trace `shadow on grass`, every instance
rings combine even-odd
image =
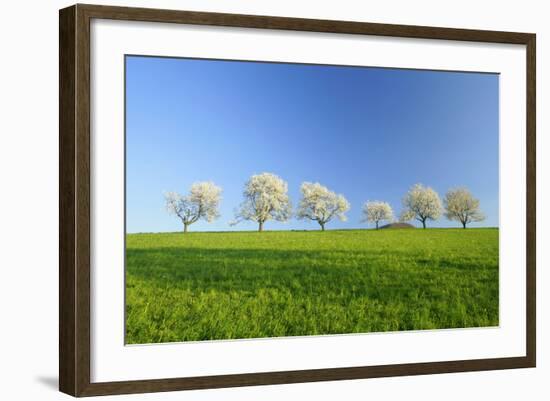
[[[159,287],[173,286],[206,292],[211,290],[224,291],[252,291],[262,288],[274,288],[284,291],[306,290],[321,296],[355,287],[362,292],[376,283],[381,286],[400,288],[448,280],[460,282],[493,280],[498,279],[498,263],[491,258],[478,256],[446,257],[444,253],[429,258],[424,252],[413,253],[400,251],[316,251],[261,249],[222,249],[161,247],[144,249],[128,249],[126,255],[127,277],[137,279]]]

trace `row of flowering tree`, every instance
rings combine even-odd
[[[301,198],[294,214],[288,194],[288,184],[275,174],[263,173],[251,177],[245,184],[243,192],[243,201],[235,212],[235,220],[229,224],[234,225],[244,221],[252,221],[258,224],[258,230],[263,231],[265,223],[271,220],[283,222],[287,221],[294,215],[297,219],[315,221],[323,231],[329,222],[336,219],[343,221],[347,220],[346,213],[350,208],[350,204],[343,195],[335,193],[319,183],[303,182],[300,188]],[[465,229],[468,223],[484,220],[477,201],[466,188],[450,189],[442,202],[437,192],[430,188],[416,183],[403,198],[403,210],[399,218],[402,222],[417,220],[426,228],[427,221],[439,219],[443,213],[450,220],[459,221]],[[172,191],[165,194],[167,212],[181,219],[186,233],[190,225],[200,220],[211,222],[219,217],[222,188],[211,182],[199,182],[193,184],[187,196]],[[375,224],[377,230],[381,222],[391,222],[395,220],[392,208],[386,201],[367,201],[362,208],[363,217],[361,221]]]

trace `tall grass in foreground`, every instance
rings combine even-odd
[[[127,234],[126,267],[126,342],[130,344],[182,341],[290,336],[492,326],[498,325],[498,229],[411,229],[407,230],[357,230],[313,232],[256,232]]]

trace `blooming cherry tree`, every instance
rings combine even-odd
[[[325,230],[325,224],[332,220],[333,218],[337,218],[342,221],[348,220],[345,214],[350,208],[350,204],[343,195],[336,194],[321,184],[317,183],[304,182],[301,186],[302,199],[300,201],[296,215],[298,219],[308,219],[313,221],[317,221],[323,231]]]
[[[286,182],[276,175],[271,173],[261,173],[263,174],[254,175],[246,182],[243,194],[244,200],[241,204],[236,213],[236,219],[230,225],[234,225],[243,220],[253,221],[258,223],[258,231],[263,231],[264,223],[269,220],[286,221],[291,217],[292,209],[288,194],[288,186]]]
[[[415,213],[410,210],[404,209],[406,210],[402,210],[399,216],[399,222],[404,223],[414,219],[415,217]]]
[[[450,220],[459,221],[465,230],[467,224],[471,222],[478,222],[484,220],[485,218],[479,208],[479,200],[473,197],[469,190],[465,188],[450,189],[446,195],[444,201],[446,211],[445,215]]]
[[[379,222],[385,220],[390,222],[393,218],[393,211],[391,207],[387,202],[375,201],[367,201],[363,206],[362,213],[363,211],[363,222],[371,222],[375,223],[377,230],[379,227]]]
[[[421,184],[415,184],[409,191],[403,199],[403,203],[404,209],[400,218],[404,221],[412,220],[413,218],[421,222],[424,228],[426,228],[426,220],[436,220],[441,216],[442,210],[442,206],[440,198],[436,191],[429,187],[425,187]]]
[[[169,213],[180,218],[184,226],[184,233],[188,233],[188,226],[194,223],[201,219],[211,222],[219,216],[218,208],[221,198],[222,189],[211,182],[197,182],[192,185],[189,194],[184,196],[176,192],[168,192],[165,194],[166,208]]]

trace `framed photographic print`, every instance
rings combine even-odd
[[[60,391],[76,396],[132,393],[534,367],[536,362],[535,269],[535,34],[86,5],[76,5],[60,11]]]

